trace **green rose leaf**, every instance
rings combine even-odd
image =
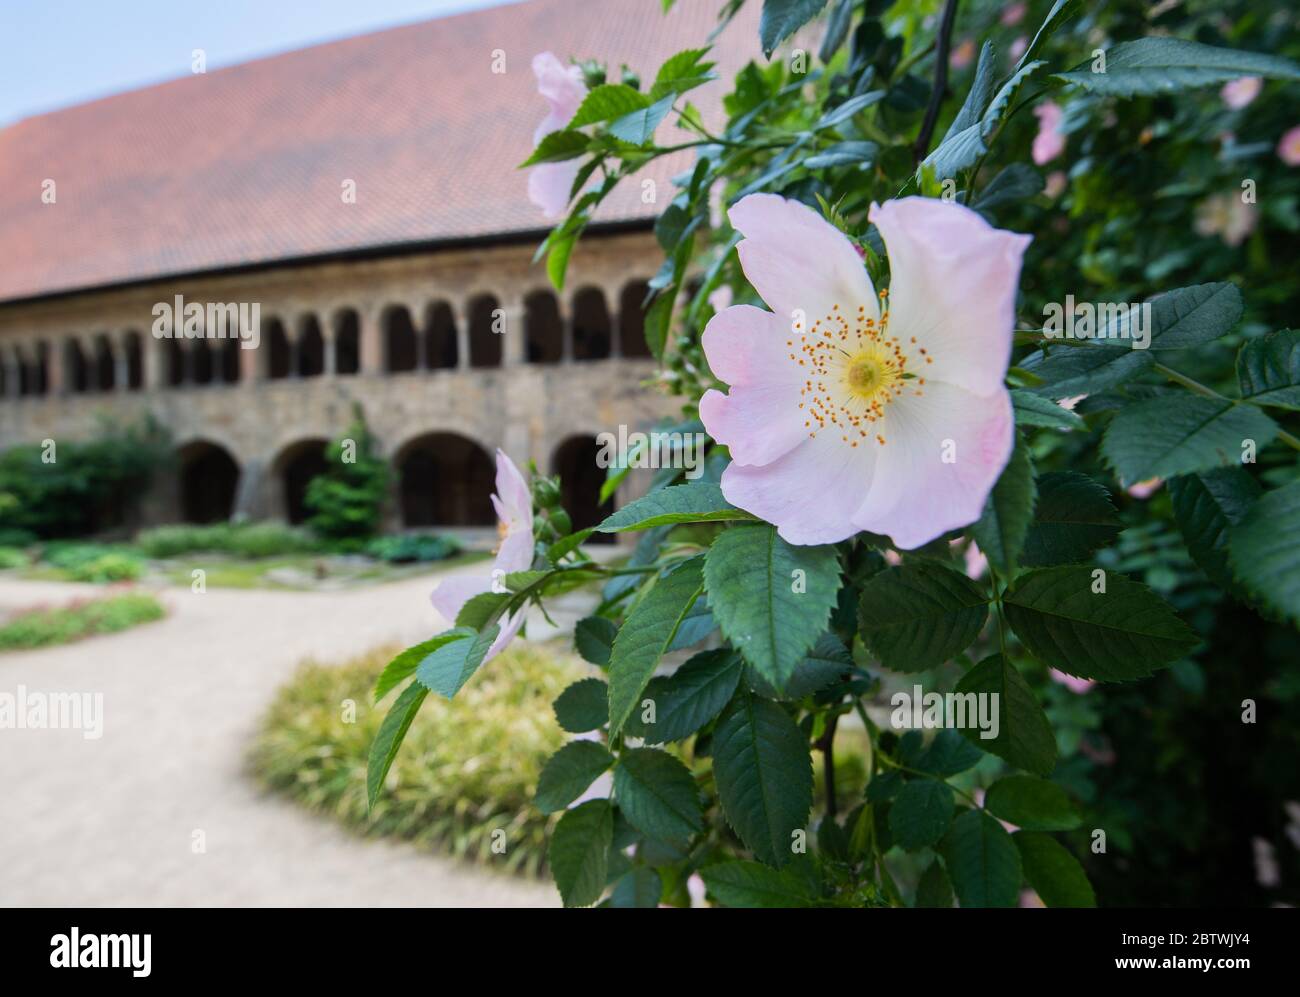
[[[480,632],[457,627],[460,636],[441,645],[421,660],[415,671],[416,681],[428,689],[450,699],[460,690],[482,663],[489,649],[500,631],[499,625],[495,624]]]
[[[1300,79],[1300,67],[1289,60],[1275,56],[1215,47],[1191,41],[1169,37],[1147,37],[1114,45],[1105,50],[1104,71],[1094,71],[1094,62],[1090,60],[1070,71],[1056,74],[1061,79],[1093,93],[1126,97],[1174,92],[1196,87],[1220,84],[1245,76],[1263,76],[1295,81]]]
[[[826,4],[828,0],[763,0],[759,29],[760,39],[765,56],[769,58],[777,45],[795,32],[819,13]]]
[[[1087,425],[1081,416],[1049,399],[1023,389],[1014,389],[1011,393],[1017,426],[1032,426],[1065,430],[1086,429]]]
[[[595,779],[614,764],[614,757],[598,741],[576,740],[565,745],[549,758],[540,774],[534,803],[542,813],[551,813],[565,808],[589,788]]]
[[[1036,567],[1089,560],[1096,550],[1107,546],[1124,527],[1106,489],[1085,475],[1073,470],[1040,475],[1037,483],[1038,493],[1034,518],[1027,533],[1021,559],[1023,566]]]
[[[1175,520],[1186,542],[1190,555],[1212,580],[1226,590],[1232,588],[1235,583],[1228,561],[1228,529],[1241,521],[1259,496],[1261,490],[1253,478],[1239,466],[1227,466],[1171,479],[1168,485]]]
[[[601,84],[591,89],[585,96],[567,127],[570,130],[623,117],[628,114],[648,107],[652,102],[649,97],[630,86],[621,83],[617,84]]]
[[[367,769],[367,792],[368,808],[373,808],[387,774],[405,736],[428,691],[418,683],[412,683],[400,695],[386,716],[371,746]]]
[[[1077,808],[1063,789],[1055,783],[1029,775],[1012,775],[999,780],[990,787],[985,798],[984,805],[988,812],[1027,831],[1059,831],[1072,830],[1080,826],[1081,817]]]
[[[724,906],[742,908],[805,908],[813,905],[821,891],[810,862],[795,862],[780,870],[774,869],[757,862],[738,860],[712,864],[701,869],[700,874],[710,895]]]
[[[734,507],[724,498],[718,485],[706,482],[699,482],[657,489],[633,501],[607,518],[597,527],[597,531],[608,533],[632,530],[640,530],[669,524],[737,520],[753,520],[755,516]]]
[[[938,665],[961,652],[976,639],[987,617],[989,599],[980,586],[963,574],[938,564],[925,562],[893,567],[877,574],[863,585],[859,611],[860,632],[867,646],[886,668],[902,672],[915,672]]]
[[[613,811],[608,799],[588,801],[564,813],[553,831],[548,852],[548,861],[565,907],[591,906],[599,899],[607,881],[608,858],[613,837]]]
[[[982,661],[962,677],[954,690],[960,694],[972,693],[998,696],[998,732],[996,738],[982,738],[980,729],[969,726],[959,732],[983,750],[996,755],[1015,766],[1042,776],[1050,775],[1057,762],[1057,746],[1051,726],[1036,696],[1016,667],[1000,655],[994,655]]]
[[[691,773],[680,760],[661,750],[649,748],[625,749],[620,756],[614,776],[615,795],[622,813],[633,826],[652,838],[672,842],[685,840],[704,827],[700,796]]]
[[[567,687],[555,700],[553,706],[559,725],[563,730],[573,733],[581,733],[597,730],[608,721],[608,692],[606,683],[596,678],[588,678],[576,682]]]
[[[792,857],[792,833],[805,825],[812,803],[812,764],[806,737],[784,709],[774,702],[742,692],[733,699],[718,722],[713,738],[714,774],[724,816],[759,860],[773,866],[784,866]]]
[[[1025,878],[1048,907],[1096,907],[1095,894],[1081,866],[1071,853],[1046,833],[1017,832],[1012,838],[1020,854]]]
[[[1236,365],[1239,388],[1242,398],[1259,404],[1295,410],[1300,409],[1300,330],[1282,330],[1249,341],[1240,349]]]
[[[953,888],[947,873],[941,861],[937,858],[930,863],[922,875],[917,888],[914,906],[918,908],[951,908],[953,903]]]
[[[374,702],[377,703],[406,679],[413,675],[421,662],[437,649],[452,641],[461,639],[467,631],[453,629],[406,649],[400,653],[386,666],[376,683],[374,691]]]
[[[1197,636],[1174,614],[1173,609],[1150,589],[1117,573],[1096,573],[1085,565],[1037,569],[1021,577],[1004,599],[1007,620],[1031,654],[1045,663],[1071,675],[1107,681],[1126,681],[1146,676],[1182,657],[1197,643]]]
[[[730,700],[736,689],[743,671],[743,660],[730,648],[702,651],[692,657],[662,683],[655,692],[655,723],[645,725],[647,740],[652,743],[664,743],[681,740],[694,733],[717,716]]]
[[[938,780],[920,778],[906,783],[894,799],[888,817],[894,843],[908,852],[936,845],[943,837],[952,821],[954,806],[954,793],[947,784]]]
[[[702,559],[694,558],[683,563],[658,581],[629,615],[614,641],[610,657],[609,713],[611,738],[616,737],[636,706],[661,657],[672,643],[679,627],[703,589]]]
[[[1259,499],[1228,533],[1229,558],[1235,576],[1251,593],[1269,607],[1294,621],[1300,621],[1300,480],[1269,492]]]
[[[837,552],[833,546],[794,546],[781,539],[772,525],[740,525],[721,532],[706,555],[704,572],[710,607],[725,637],[763,677],[778,688],[784,688],[800,661],[826,629],[841,581]]]
[[[979,810],[967,810],[955,820],[939,848],[958,899],[964,908],[989,907],[1013,907],[1017,902],[1021,880],[1021,862],[1019,852],[1011,837],[998,822]]]
[[[1006,576],[1014,575],[1027,532],[1032,521],[1036,492],[1032,462],[1023,439],[1019,437],[1009,462],[990,493],[980,519],[970,527],[970,533],[992,565]]]
[[[603,668],[608,667],[614,642],[618,632],[618,626],[611,620],[604,617],[593,616],[579,620],[575,627],[574,637],[575,647],[584,660]]]

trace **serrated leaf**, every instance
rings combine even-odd
[[[1280,330],[1247,342],[1239,351],[1236,366],[1239,387],[1242,398],[1260,404],[1296,410],[1300,409],[1300,330]]]
[[[1018,61],[1017,68],[1033,59],[1047,39],[1067,20],[1073,16],[1082,3],[1082,0],[1056,0],[1040,27]]]
[[[551,813],[565,808],[589,788],[596,778],[611,767],[615,760],[602,744],[588,740],[574,740],[565,745],[550,757],[540,773],[534,803],[542,813]]]
[[[618,626],[609,618],[592,616],[581,619],[575,626],[574,636],[575,648],[584,660],[603,668],[608,666],[614,641],[618,632]]]
[[[639,864],[631,869],[617,880],[611,893],[609,905],[613,908],[656,908],[661,900],[663,887],[661,876],[653,869]]]
[[[1024,875],[1029,884],[1048,907],[1076,907],[1091,908],[1096,906],[1095,894],[1082,867],[1070,852],[1048,834],[1031,832],[1019,832],[1012,836],[1021,858]]]
[[[954,900],[952,885],[940,859],[936,858],[930,864],[919,880],[914,906],[918,908],[951,908]]]
[[[1021,564],[1030,567],[1053,565],[1088,560],[1096,550],[1109,545],[1124,527],[1106,489],[1082,473],[1065,471],[1048,473],[1038,477],[1035,516],[1029,528],[1021,555]]]
[[[672,107],[676,94],[670,94],[644,108],[636,109],[612,122],[608,127],[609,133],[620,140],[640,146],[650,142],[657,128]]]
[[[1259,76],[1300,81],[1300,66],[1286,59],[1275,56],[1215,47],[1188,40],[1169,37],[1148,37],[1117,44],[1106,50],[1105,72],[1093,72],[1091,59],[1070,71],[1057,74],[1059,78],[1093,93],[1122,96],[1150,95],[1224,83],[1244,76]]]
[[[874,162],[879,150],[878,144],[870,141],[846,141],[837,143],[803,160],[801,165],[808,169],[816,169],[847,165],[869,165]]]
[[[553,706],[559,725],[563,730],[573,733],[583,733],[598,729],[608,721],[608,693],[606,683],[596,678],[586,678],[570,684],[554,701]]]
[[[813,647],[796,666],[794,672],[784,688],[777,689],[751,669],[748,670],[748,680],[751,688],[760,695],[773,699],[796,700],[819,691],[837,681],[844,675],[853,673],[857,670],[850,653],[839,638],[830,632],[820,637]]]
[[[1032,61],[1019,64],[1011,77],[1007,80],[993,97],[981,119],[982,136],[986,141],[1001,122],[1008,109],[1022,87],[1046,63],[1042,61]]]
[[[1266,415],[1254,407],[1183,393],[1160,396],[1120,408],[1108,426],[1101,447],[1102,454],[1123,482],[1128,484],[1154,477],[1168,477],[1240,462],[1244,442],[1252,439],[1259,448],[1273,439],[1279,427]]]
[[[613,835],[613,813],[608,799],[588,801],[565,813],[560,819],[552,833],[548,854],[548,862],[565,907],[589,906],[598,901],[607,881],[608,857]]]
[[[803,908],[811,906],[817,898],[818,892],[815,880],[806,867],[808,863],[795,863],[779,871],[754,861],[736,860],[705,866],[699,871],[709,893],[724,907],[747,908]]]
[[[1081,416],[1051,400],[1022,389],[1014,389],[1011,393],[1017,426],[1034,426],[1067,430],[1086,429],[1087,425]]]
[[[1095,394],[1123,383],[1142,373],[1153,364],[1154,358],[1149,350],[1135,350],[1128,346],[1102,344],[1094,340],[1079,340],[1069,345],[1062,343],[1045,350],[1036,351],[1022,362],[1022,367],[1042,380],[1043,384],[1032,389],[1035,393],[1054,399],[1060,399],[1082,394]]]
[[[984,802],[985,809],[997,817],[1028,831],[1061,831],[1072,830],[1080,826],[1082,818],[1077,808],[1063,789],[1055,783],[1028,775],[1011,775],[998,780],[987,791]]]
[[[967,726],[959,732],[984,751],[997,755],[1012,765],[1045,777],[1051,774],[1057,762],[1056,740],[1049,722],[1036,696],[1014,665],[1000,655],[993,655],[978,664],[959,680],[954,690],[959,694],[971,693],[998,696],[998,729],[996,738],[984,738],[979,728]]]
[[[710,72],[715,63],[701,61],[710,50],[706,47],[689,49],[678,52],[665,61],[658,71],[650,90],[651,100],[657,100],[667,95],[684,93],[715,78],[716,74]]]
[[[885,98],[887,92],[883,90],[877,90],[852,97],[826,112],[812,127],[812,131],[817,132],[836,126],[848,120],[868,107],[872,106]]]
[[[1044,189],[1044,182],[1040,173],[1026,164],[1014,163],[999,172],[984,188],[971,206],[975,210],[986,212],[1004,204],[1021,202],[1037,195]]]
[[[1300,481],[1294,481],[1262,496],[1242,518],[1240,523],[1230,528],[1228,536],[1229,557],[1235,576],[1257,598],[1267,606],[1296,622],[1300,622]]]
[[[519,166],[527,167],[545,163],[554,163],[573,159],[586,153],[590,146],[592,140],[584,133],[568,130],[552,131],[544,136],[527,159]]]
[[[781,539],[772,525],[738,525],[720,533],[706,555],[704,572],[711,610],[726,638],[764,678],[780,689],[785,686],[799,662],[826,629],[841,581],[838,557],[833,546],[794,546]]]
[[[400,695],[386,716],[370,748],[367,769],[367,792],[368,808],[372,808],[398,750],[415,716],[427,695],[427,690],[417,683],[412,683]]]
[[[968,810],[956,819],[942,842],[940,850],[957,897],[963,908],[994,907],[1014,907],[1017,901],[1021,879],[1021,865],[1019,852],[1010,836],[997,822],[980,810]]]
[[[1007,621],[1031,653],[1046,664],[1072,675],[1104,681],[1124,681],[1144,677],[1182,657],[1197,643],[1197,638],[1165,602],[1150,589],[1115,572],[1104,573],[1105,592],[1094,592],[1093,570],[1084,565],[1036,569],[1019,578],[1004,600]]]
[[[939,730],[921,755],[910,762],[911,766],[919,771],[945,778],[958,774],[978,764],[982,757],[982,751],[962,736],[960,729],[944,728]],[[967,721],[961,729],[973,723],[978,724],[978,707],[966,713]]]
[[[1228,561],[1228,529],[1240,521],[1262,492],[1255,481],[1241,466],[1229,466],[1171,479],[1168,484],[1174,517],[1192,558],[1215,583],[1226,590],[1233,589],[1235,582]]]
[[[460,637],[449,641],[434,650],[418,664],[415,674],[416,680],[427,689],[451,699],[461,689],[481,664],[500,631],[499,625],[494,624],[487,629],[479,632],[459,628],[451,633],[461,633]]]
[[[1224,281],[1180,288],[1162,294],[1151,301],[1151,336],[1149,350],[1181,349],[1214,341],[1232,331],[1239,321],[1244,309],[1241,293],[1235,285]]]
[[[657,583],[632,611],[614,641],[610,658],[610,685],[609,692],[610,738],[616,737],[637,705],[643,691],[660,659],[672,642],[677,630],[703,588],[703,576],[700,558],[695,558],[683,563]]]
[[[990,493],[980,519],[969,527],[969,531],[981,550],[996,569],[1008,576],[1014,574],[1028,529],[1032,521],[1036,494],[1033,465],[1023,438],[1018,437],[1011,458]]]
[[[953,791],[946,783],[932,779],[920,778],[907,782],[895,797],[889,811],[889,822],[894,843],[906,851],[914,851],[937,844],[946,832],[952,820],[954,805]]]
[[[819,13],[826,4],[828,0],[763,0],[763,4],[759,28],[760,39],[765,56],[770,57],[777,45],[795,32]]]
[[[902,672],[916,672],[938,665],[961,652],[975,640],[987,617],[988,597],[980,586],[963,574],[938,564],[926,562],[892,567],[874,576],[863,585],[859,610],[859,631],[867,646],[886,668]]]
[[[651,748],[626,749],[621,753],[614,775],[615,795],[622,813],[634,827],[650,837],[669,842],[683,841],[703,828],[703,818],[700,797],[691,773],[682,762],[666,752]]]
[[[742,660],[734,651],[724,648],[704,651],[692,657],[658,687],[655,697],[655,724],[646,724],[646,738],[651,743],[664,743],[680,740],[694,733],[717,716],[730,700],[739,682],[743,669]]]
[[[472,596],[462,607],[456,616],[455,625],[458,629],[465,628],[477,631],[487,624],[511,598],[511,592],[499,593],[488,591]]]
[[[566,128],[570,130],[622,117],[632,112],[651,106],[650,98],[627,84],[607,84],[593,87],[585,96]]]
[[[736,508],[725,499],[719,486],[709,482],[698,482],[657,489],[633,501],[608,517],[596,528],[600,532],[608,533],[644,529],[668,524],[756,519],[752,514]]]
[[[450,641],[459,639],[464,633],[453,629],[404,650],[394,657],[385,668],[376,682],[372,701],[377,703],[406,679],[413,675],[419,665],[428,655]]]
[[[784,866],[792,857],[792,833],[805,825],[812,803],[812,765],[806,738],[788,714],[777,704],[742,691],[732,700],[716,726],[713,738],[714,775],[724,815],[754,856],[771,866]]]

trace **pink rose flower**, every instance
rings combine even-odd
[[[534,56],[532,67],[537,79],[539,92],[549,103],[551,109],[534,133],[534,146],[550,133],[564,128],[573,117],[587,92],[580,68],[576,66],[565,66],[549,51]],[[545,163],[532,167],[529,176],[529,198],[550,218],[558,217],[568,204],[571,189],[579,169],[580,158],[553,163]]]
[[[1277,154],[1282,161],[1289,166],[1295,166],[1300,165],[1300,124],[1293,127],[1283,134],[1277,147]]]
[[[1139,500],[1146,500],[1160,488],[1163,483],[1163,478],[1155,477],[1137,482],[1130,486],[1126,490],[1127,494]]]
[[[744,236],[737,249],[745,275],[772,311],[741,304],[714,315],[702,336],[711,371],[731,389],[707,391],[700,402],[700,417],[714,439],[730,448],[732,461],[720,479],[728,501],[776,525],[782,537],[793,544],[832,544],[863,530],[889,536],[901,549],[915,548],[976,519],[1012,451],[1013,418],[1004,378],[1010,358],[1016,293],[1021,259],[1030,237],[994,229],[974,211],[956,204],[916,196],[872,205],[870,212],[888,251],[892,276],[886,311],[849,239],[810,208],[772,194],[753,194],[731,207],[730,222]]]
[[[732,304],[733,292],[730,286],[724,284],[715,289],[708,297],[707,301],[710,306],[716,312],[721,312]]]
[[[1262,88],[1262,79],[1258,77],[1243,77],[1224,84],[1221,90],[1221,98],[1227,107],[1233,110],[1238,110],[1247,106],[1258,96]]]
[[[457,575],[441,580],[431,593],[430,600],[436,611],[452,625],[463,606],[474,596],[500,588],[508,574],[529,569],[532,563],[534,543],[532,502],[529,486],[516,466],[502,451],[497,450],[496,494],[490,496],[499,520],[498,529],[501,540],[489,575]],[[501,652],[518,633],[526,616],[526,610],[522,608],[501,620],[500,632],[484,657],[484,664]]]
[[[1080,695],[1085,693],[1095,685],[1095,680],[1073,676],[1051,667],[1049,671],[1050,678],[1075,693]]]
[[[1197,206],[1193,229],[1202,236],[1218,235],[1226,245],[1234,248],[1244,242],[1257,226],[1256,204],[1244,202],[1240,193],[1230,191],[1209,196]]]
[[[955,70],[962,70],[973,63],[976,53],[976,44],[973,38],[965,38],[951,51],[949,58],[949,66]]]
[[[1017,62],[1028,48],[1029,40],[1027,36],[1022,35],[1015,38],[1009,47],[1008,52],[1009,58],[1013,64]]]
[[[1044,192],[1049,198],[1054,200],[1062,194],[1068,185],[1068,177],[1063,171],[1055,170],[1048,174],[1046,178]]]
[[[1023,2],[1014,2],[1004,7],[1000,17],[1001,24],[1009,27],[1018,24],[1023,18],[1027,9],[1027,5]]]
[[[1034,114],[1039,120],[1039,130],[1032,144],[1032,158],[1036,165],[1044,165],[1062,154],[1066,145],[1066,139],[1059,129],[1063,116],[1063,112],[1059,105],[1049,101],[1041,103],[1034,107]]]

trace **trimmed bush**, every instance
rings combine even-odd
[[[134,543],[146,557],[169,558],[194,553],[222,553],[249,558],[280,556],[321,551],[323,543],[309,531],[276,523],[260,523],[240,524],[219,523],[206,525],[177,524],[140,531]]]
[[[435,534],[407,534],[377,538],[366,545],[365,553],[371,557],[391,563],[431,562],[448,558],[460,552],[463,546],[453,538]]]
[[[280,691],[263,720],[251,753],[251,765],[262,783],[367,834],[391,835],[437,846],[454,854],[535,876],[543,869],[548,821],[531,803],[543,763],[568,739],[555,722],[551,703],[568,685],[588,672],[578,660],[554,649],[517,642],[481,670],[453,701],[430,694],[414,721],[388,777],[388,786],[367,819],[366,774],[369,749],[395,694],[375,706],[370,695],[376,679],[397,648],[384,648],[336,668],[308,663]],[[492,831],[506,830],[506,855],[492,854]],[[355,723],[344,722],[345,702],[355,702]]]
[[[157,599],[145,593],[126,593],[95,600],[76,602],[61,607],[34,609],[16,615],[0,626],[0,650],[19,650],[62,644],[96,634],[119,632],[139,624],[161,619],[165,614],[165,609]]]
[[[4,570],[25,567],[29,564],[29,559],[23,550],[13,547],[0,547],[0,570]]]
[[[137,558],[119,553],[107,553],[93,560],[81,564],[71,570],[72,580],[98,583],[136,580],[141,576],[143,565]]]
[[[345,434],[331,443],[326,452],[326,470],[309,482],[304,501],[311,514],[308,523],[316,533],[332,540],[354,540],[372,537],[379,527],[390,478],[389,466],[377,453],[374,439],[365,421],[360,407],[356,405],[352,422]]]

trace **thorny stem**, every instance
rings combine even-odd
[[[947,87],[947,77],[951,39],[958,0],[946,0],[942,14],[937,36],[936,57],[933,88],[922,126],[914,147],[914,160],[919,163],[927,153]]]

